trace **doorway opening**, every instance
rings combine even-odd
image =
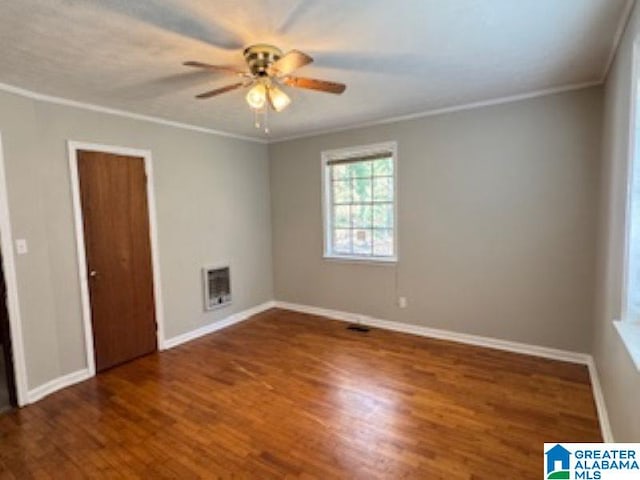
[[[13,362],[13,353],[11,341],[9,317],[7,306],[7,292],[3,268],[0,268],[0,413],[4,412],[18,405],[17,400],[15,377]],[[0,253],[0,265],[2,265],[1,251]]]

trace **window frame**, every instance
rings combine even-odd
[[[631,318],[629,306],[629,289],[631,237],[633,184],[635,168],[640,168],[640,155],[636,156],[636,150],[640,150],[640,135],[637,135],[637,126],[640,122],[640,110],[637,105],[640,100],[640,48],[638,44],[640,39],[636,38],[632,44],[631,73],[631,84],[628,133],[626,176],[625,180],[624,231],[622,261],[622,270],[620,320],[614,320],[614,325],[635,366],[636,370],[640,373],[640,318]]]
[[[323,259],[328,260],[382,264],[394,264],[398,262],[398,185],[398,157],[396,140],[379,143],[321,151],[321,181],[322,203],[323,251]],[[333,204],[328,162],[333,160],[346,159],[378,153],[382,151],[388,151],[392,154],[393,170],[393,256],[359,255],[346,255],[332,252],[333,217],[331,210]]]
[[[639,38],[632,44],[631,87],[629,117],[629,129],[627,159],[625,183],[625,200],[623,261],[622,268],[623,272],[621,302],[621,321],[627,324],[640,327],[640,318],[631,318],[629,311],[629,285],[630,269],[631,237],[632,212],[634,169],[640,167],[640,158],[636,159],[636,149],[640,147],[637,143],[640,139],[636,133],[636,126],[640,121],[638,117],[640,113],[637,105],[640,100],[640,77],[639,73],[640,63]]]

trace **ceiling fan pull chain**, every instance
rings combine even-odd
[[[265,107],[258,109],[252,109],[254,113],[254,123],[255,127],[259,129],[262,128],[265,134],[269,134],[268,119],[268,109],[265,105]]]

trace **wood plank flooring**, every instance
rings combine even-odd
[[[0,416],[0,479],[79,478],[360,479],[539,479],[541,474],[543,442],[563,441],[586,442],[601,441],[587,367],[379,330],[364,334],[346,330],[344,323],[273,309],[237,325],[176,348],[123,365],[20,410]]]

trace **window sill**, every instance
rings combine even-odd
[[[624,343],[634,363],[637,370],[640,371],[640,324],[626,321],[614,321],[614,324]]]
[[[343,263],[370,264],[373,265],[389,265],[394,266],[397,262],[397,257],[387,257],[383,258],[369,257],[347,256],[332,255],[324,254],[323,259],[327,261],[332,261]]]

